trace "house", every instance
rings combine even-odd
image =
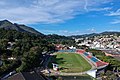
[[[53,70],[58,71],[59,67],[58,64],[56,64],[52,63],[53,67]]]
[[[8,42],[7,49],[10,50],[11,50],[13,45],[16,43],[14,42]]]
[[[17,59],[13,57],[9,57],[8,60],[15,60]]]
[[[70,47],[68,48],[70,49],[76,49],[76,47],[72,46]]]

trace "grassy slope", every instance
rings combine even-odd
[[[81,72],[86,71],[90,69],[91,69],[91,65],[83,58],[82,57],[81,55],[73,53],[57,53],[57,55],[58,56],[54,57],[54,61],[59,64],[59,67],[61,67],[61,71],[66,72]]]

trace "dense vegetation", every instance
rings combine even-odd
[[[47,51],[47,52],[53,50],[54,50],[54,45],[53,45],[49,42],[46,40],[48,39],[43,36],[37,36],[33,34],[31,35],[27,33],[19,32],[15,30],[10,30],[0,29],[0,56],[3,63],[3,64],[0,68],[0,75],[4,74],[3,73],[11,71],[16,69],[18,71],[25,71],[30,70],[35,67],[40,66],[40,62],[41,62],[43,57],[42,52]],[[12,57],[16,59],[11,60],[7,59],[9,58]]]
[[[49,41],[56,44],[61,44],[69,46],[75,46],[75,40],[71,38],[64,36],[57,35],[55,34],[51,34],[53,35],[48,35],[46,36]]]

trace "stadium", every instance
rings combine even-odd
[[[64,53],[68,53],[79,54],[80,55],[92,66],[91,69],[90,69],[86,71],[83,72],[85,72],[89,75],[95,78],[97,78],[97,76],[100,71],[105,71],[103,70],[107,67],[105,66],[108,66],[109,63],[101,61],[101,60],[92,55],[93,54],[85,51],[86,50],[78,49],[67,49],[65,50],[58,50],[58,54],[61,53],[66,54]]]

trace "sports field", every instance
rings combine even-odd
[[[60,71],[65,72],[83,72],[88,70],[91,69],[91,65],[80,55],[75,53],[55,53],[57,54],[53,56],[51,60],[52,60],[53,63],[57,63],[59,66],[60,67]]]

